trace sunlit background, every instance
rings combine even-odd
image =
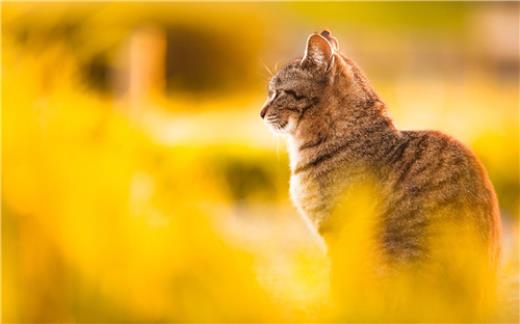
[[[302,54],[308,34],[328,27],[339,40],[342,52],[360,64],[387,105],[396,125],[402,129],[437,129],[456,137],[474,151],[487,169],[498,194],[504,228],[503,266],[518,281],[519,133],[519,3],[429,3],[341,3],[97,3],[86,4],[4,3],[2,7],[2,309],[4,322],[237,321],[317,321],[329,318],[323,304],[329,289],[328,260],[288,200],[289,169],[284,139],[273,136],[264,126],[259,115],[270,73],[282,64]],[[508,321],[518,315],[518,290],[507,301],[500,318]]]

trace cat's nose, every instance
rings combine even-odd
[[[263,107],[260,113],[261,118],[263,119],[265,117],[267,110],[267,105]]]

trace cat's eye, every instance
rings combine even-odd
[[[293,90],[284,90],[284,91],[286,94],[291,96],[297,100],[300,100],[305,98],[305,96],[300,95],[296,92]]]

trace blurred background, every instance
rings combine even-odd
[[[321,308],[328,290],[327,258],[300,219],[288,198],[288,161],[283,138],[274,137],[264,126],[259,116],[271,70],[302,54],[308,34],[328,27],[339,40],[342,52],[360,64],[387,105],[396,125],[402,129],[437,129],[452,135],[470,147],[487,168],[499,198],[504,230],[504,267],[518,275],[519,140],[519,3],[404,3],[379,2],[314,3],[2,3],[2,318],[7,322],[225,321],[308,321],[324,319]]]

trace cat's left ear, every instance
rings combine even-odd
[[[316,67],[320,69],[327,70],[330,66],[332,62],[333,58],[333,50],[329,41],[322,36],[318,34],[312,34],[307,41],[306,51],[304,56],[302,60],[302,65],[307,66],[311,66]]]

